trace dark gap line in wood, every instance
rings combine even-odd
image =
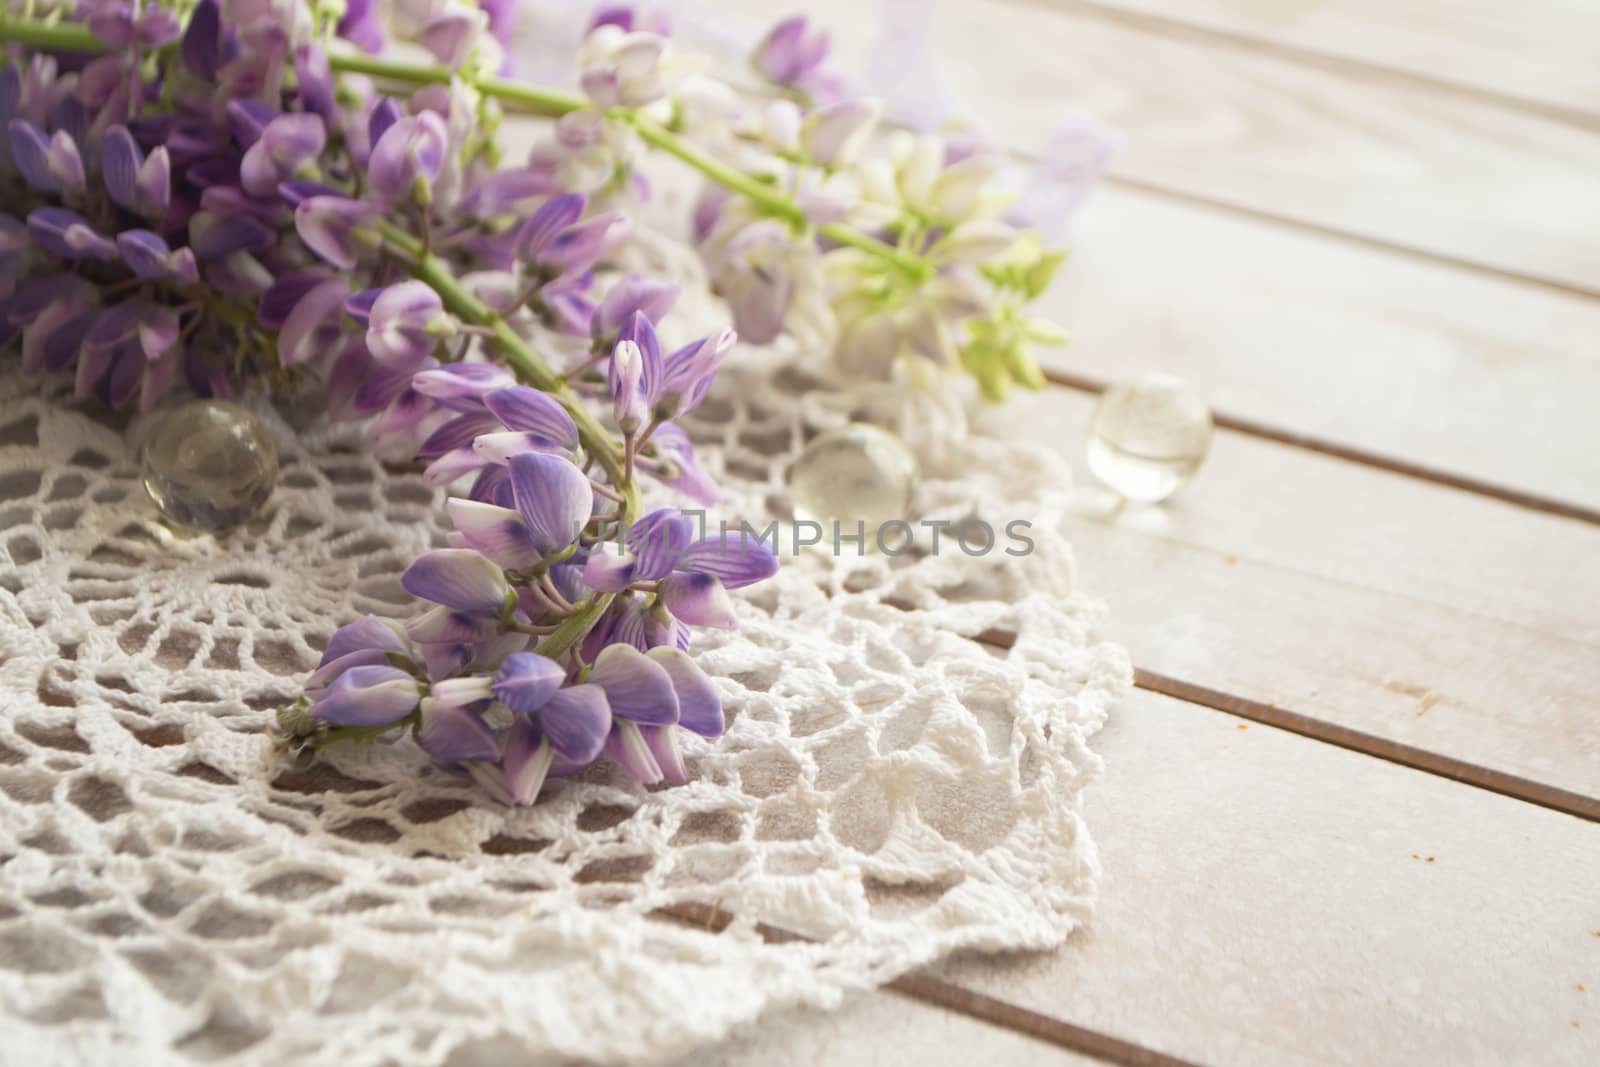
[[[1459,97],[1475,104],[1488,106],[1575,127],[1586,132],[1600,131],[1600,111],[1516,94],[1399,66],[1337,54],[1294,43],[1274,40],[1255,32],[1211,26],[1177,16],[1126,9],[1092,0],[1019,0],[1026,5],[1073,12],[1089,18],[1181,41],[1223,46],[1234,50],[1267,55],[1276,59],[1346,77],[1382,81],[1412,89]]]
[[[1193,1062],[1012,1004],[923,972],[906,975],[884,986],[899,994],[1084,1055],[1126,1067],[1198,1067]]]
[[[1593,822],[1600,822],[1600,798],[1588,796],[1343,726],[1319,718],[1135,667],[1135,687],[1272,727],[1344,749]],[[1015,644],[1015,634],[992,628],[976,635],[973,640],[1001,649],[1009,649]],[[892,606],[906,608],[904,604],[886,600]]]
[[[1494,500],[1517,507],[1592,525],[1600,525],[1600,510],[1449,472],[1314,436],[1272,426],[1252,419],[1215,412],[1212,419],[1217,427],[1248,436],[1327,456]],[[1109,384],[1104,380],[1070,371],[1047,367],[1043,374],[1052,384],[1088,393],[1102,393]]]
[[[1600,288],[1437,251],[1301,217],[1170,186],[1163,183],[1122,174],[1114,170],[1106,176],[1107,183],[1176,201],[1200,206],[1256,221],[1264,222],[1503,282],[1510,282],[1589,300],[1600,299]],[[1011,152],[1020,158],[1033,158],[1025,153]]]
[[[1280,729],[1375,758],[1593,822],[1600,822],[1600,798],[1595,798],[1332,723],[1297,712],[1136,668],[1135,683],[1139,688]]]
[[[1198,1067],[1191,1062],[1009,1003],[924,972],[914,972],[887,983],[884,988],[913,1000],[960,1014],[986,1024],[1004,1028],[1039,1041],[1125,1067]],[[686,902],[658,909],[652,915],[712,933],[724,932],[735,917],[720,906]],[[765,942],[774,944],[812,940],[802,935],[758,922],[755,929]]]

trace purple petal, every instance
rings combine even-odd
[[[368,163],[369,178],[372,189],[381,197],[392,200],[409,195],[415,181],[431,182],[442,170],[449,139],[448,131],[443,118],[434,111],[424,111],[416,115],[404,117],[394,122],[374,144]]]
[[[144,154],[128,130],[122,125],[113,125],[106,130],[101,147],[101,165],[102,177],[108,193],[117,204],[131,211],[138,211],[136,185],[139,169],[145,161]]]
[[[580,441],[574,421],[563,405],[548,394],[528,386],[519,385],[493,391],[484,395],[484,405],[509,429],[530,432],[569,449],[576,449]]]
[[[275,243],[275,233],[270,227],[252,216],[241,214],[218,216],[202,211],[191,218],[189,246],[197,258],[203,261],[223,258],[239,251],[254,252],[269,248]]]
[[[500,757],[499,744],[493,732],[480,715],[466,708],[444,705],[431,699],[422,701],[422,721],[418,736],[419,743],[435,759],[448,763],[478,760],[493,761]]]
[[[541,708],[560,689],[565,677],[565,669],[551,659],[531,652],[522,652],[506,657],[494,679],[492,690],[494,697],[514,713],[529,714]]]
[[[116,243],[94,231],[83,216],[66,209],[51,207],[36,210],[28,215],[27,224],[30,235],[40,248],[62,259],[73,260],[88,258],[110,261],[119,257]]]
[[[424,481],[428,486],[439,487],[446,486],[467,474],[480,471],[488,462],[472,448],[461,448],[446,453],[433,461],[425,470],[423,476]],[[379,373],[386,369],[379,367]],[[358,410],[360,405],[360,399],[358,395]]]
[[[555,238],[558,233],[581,218],[587,204],[587,198],[581,194],[567,194],[551,199],[523,223],[517,238],[517,249],[519,258],[536,258]]]
[[[769,577],[778,570],[778,558],[763,541],[743,530],[699,541],[687,548],[679,564],[681,570],[712,575],[720,579],[728,589],[740,588]]]
[[[204,83],[214,83],[222,57],[222,31],[220,11],[216,0],[201,0],[192,13],[182,39],[180,49],[185,65]]]
[[[513,722],[507,737],[505,753],[502,758],[503,782],[512,802],[521,805],[531,805],[537,797],[548,775],[552,762],[553,748],[543,742],[542,733],[539,727],[532,719],[520,717]]]
[[[154,220],[161,220],[171,203],[171,165],[169,152],[165,146],[158,146],[149,154],[138,171],[134,191],[137,211]]]
[[[476,412],[460,415],[440,425],[416,451],[417,458],[433,459],[447,452],[470,446],[475,438],[483,434],[500,431],[501,423],[491,414],[481,410]]]
[[[670,647],[655,647],[647,654],[648,658],[662,666],[671,679],[679,706],[679,725],[708,738],[720,737],[726,727],[720,694],[712,681],[684,651]]]
[[[644,364],[639,345],[627,340],[620,340],[615,347],[608,368],[608,384],[613,400],[613,418],[624,434],[632,434],[642,426],[650,414],[650,402],[645,393],[643,384]]]
[[[117,235],[117,246],[124,262],[138,277],[154,280],[165,278],[171,274],[171,250],[163,239],[153,232],[146,230],[129,230]]]
[[[503,568],[520,571],[529,570],[542,561],[543,553],[518,511],[474,500],[453,497],[445,503],[453,524],[467,545]]]
[[[287,366],[299,364],[330,349],[326,333],[336,333],[339,313],[350,290],[342,277],[334,277],[317,284],[294,306],[279,332],[277,346],[280,364]]]
[[[313,714],[319,719],[341,725],[364,726],[391,723],[410,713],[418,705],[419,695],[416,679],[396,667],[374,665],[355,667],[347,671],[328,687],[313,705]]]
[[[738,627],[731,600],[721,580],[709,574],[676,572],[661,581],[660,591],[663,601],[673,616],[690,625],[730,630]]]
[[[501,568],[477,552],[464,549],[439,549],[423,553],[401,575],[401,585],[407,592],[426,600],[476,614],[498,617],[510,592]]]
[[[663,508],[652,512],[638,519],[626,533],[626,543],[629,551],[637,557],[637,578],[644,580],[655,580],[663,578],[680,565],[694,537],[694,522],[675,508]]]
[[[257,100],[237,99],[229,102],[226,110],[229,127],[234,139],[240,148],[247,150],[257,143],[266,127],[281,114],[279,110]]]
[[[430,286],[420,280],[408,280],[386,287],[375,300],[371,309],[366,337],[369,350],[378,362],[394,366],[415,366],[432,353],[437,340],[429,333],[429,326],[443,311],[441,298]]]
[[[607,737],[603,750],[605,756],[617,764],[632,777],[646,785],[658,784],[664,777],[662,770],[643,738],[640,727],[632,721],[616,721]]]
[[[536,256],[526,256],[521,258],[532,258],[542,265],[557,268],[563,273],[574,274],[588,270],[623,243],[631,232],[631,224],[627,217],[618,212],[608,212],[568,227],[557,233]]]
[[[653,406],[660,394],[664,369],[659,341],[651,320],[636,311],[624,324],[618,335],[619,342],[630,341],[637,345],[642,358],[642,387],[648,405]]]
[[[14,119],[9,123],[8,130],[12,162],[21,173],[24,180],[41,192],[59,192],[63,186],[60,177],[53,172],[50,165],[50,144],[44,132],[32,123],[21,119]]]
[[[508,464],[511,457],[527,453],[538,453],[567,458],[567,452],[538,434],[518,431],[505,431],[482,434],[472,443],[472,450],[481,460],[501,466]]]
[[[431,609],[405,624],[408,638],[420,644],[473,644],[490,639],[498,633],[498,626],[493,618],[466,613],[442,605]]]
[[[338,629],[330,638],[318,667],[325,666],[334,660],[359,650],[375,649],[403,654],[409,651],[406,643],[392,622],[369,614]]]
[[[370,145],[375,145],[381,140],[384,133],[398,120],[403,117],[404,113],[400,106],[393,98],[385,96],[380,98],[374,105],[368,120],[368,136]]]
[[[671,677],[664,668],[631,645],[613,644],[601,651],[587,681],[604,689],[614,717],[651,725],[669,725],[678,722],[679,709]]]
[[[246,151],[241,163],[240,178],[242,187],[253,196],[266,197],[274,195],[280,183],[295,177],[300,168],[320,155],[326,145],[326,129],[321,116],[309,113],[290,113],[275,118],[262,130],[260,138]]]
[[[331,122],[338,113],[334,98],[334,82],[329,60],[325,52],[315,44],[299,46],[295,51],[294,66],[302,103],[305,109],[321,116]]]
[[[613,284],[600,304],[595,317],[595,327],[601,337],[607,337],[618,330],[637,312],[643,314],[651,323],[661,321],[669,312],[681,290],[677,284],[661,281],[648,276],[635,274],[628,276]]]
[[[511,456],[508,463],[515,501],[538,546],[546,553],[555,552],[572,544],[581,530],[589,521],[593,511],[593,491],[587,477],[567,459],[536,453]]]
[[[663,781],[673,784],[685,784],[689,779],[678,744],[675,727],[639,727],[642,739],[661,771]]]
[[[270,329],[280,329],[294,309],[311,290],[330,279],[331,275],[325,270],[313,268],[284,274],[275,280],[262,296],[257,307],[257,319],[260,324]]]
[[[376,206],[334,196],[313,196],[295,207],[295,227],[302,240],[314,253],[343,270],[352,270],[356,263],[356,244],[354,236],[357,227],[377,213]]]
[[[625,551],[619,551],[615,545],[601,544],[586,560],[582,574],[583,583],[589,588],[603,593],[619,593],[626,589],[634,579],[637,568],[637,561],[633,554]]]
[[[612,725],[612,713],[606,692],[597,684],[583,684],[554,691],[543,704],[538,717],[544,736],[558,753],[570,761],[582,764],[591,762],[600,755]]]

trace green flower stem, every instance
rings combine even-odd
[[[683,161],[717,183],[751,200],[764,211],[799,227],[808,223],[800,204],[776,188],[713,159],[667,129],[631,109],[613,109],[610,117],[630,124],[645,141]],[[0,16],[0,41],[62,52],[101,53],[113,50],[80,24],[51,23],[39,20]],[[592,107],[588,99],[574,94],[485,75],[473,82],[479,91],[530,112],[551,118]],[[449,67],[389,60],[361,53],[335,50],[327,54],[332,70],[419,85],[450,82],[454,73]],[[819,226],[817,231],[834,242],[857,249],[887,261],[913,278],[925,281],[930,270],[924,261],[843,223],[830,223]]]
[[[573,418],[585,450],[600,464],[622,496],[619,518],[625,526],[640,514],[641,504],[638,487],[625,470],[625,463],[611,437],[570,388],[503,318],[461,285],[444,262],[425,250],[417,238],[382,218],[375,225],[384,242],[409,261],[412,275],[437,292],[447,309],[467,323],[490,330],[490,341],[523,381],[560,399]],[[613,599],[613,594],[598,594],[588,601],[537,646],[538,653],[554,660],[569,650],[593,628]]]

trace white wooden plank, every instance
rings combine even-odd
[[[1600,506],[1600,349],[1600,302],[1498,280],[1131,190],[1107,186],[1094,195],[1076,222],[1071,257],[1041,308],[1073,334],[1072,346],[1045,355],[1047,363],[1113,380],[1153,369],[1179,374],[1198,387],[1219,410],[1441,469],[1592,507]]]
[[[1287,3],[1270,0],[1043,0],[1050,3],[1142,13],[1433,78],[1521,99],[1600,115],[1600,7],[1589,0],[1527,0],[1512,5],[1496,0],[1336,0],[1314,3]]]
[[[768,1015],[723,1044],[689,1055],[678,1067],[813,1067],[817,1065],[898,1065],[914,1063],[922,1067],[967,1067],[980,1058],[999,1063],[1038,1064],[1050,1067],[1090,1067],[1099,1061],[892,993],[876,992],[853,995],[836,1011],[797,1010]]]
[[[1068,528],[1086,585],[1112,606],[1107,631],[1146,669],[1592,796],[1600,788],[1600,529],[1224,431],[1195,483],[1164,507],[1131,506],[1112,512],[1105,493],[1084,489],[1082,514]],[[1078,460],[1093,397],[1053,388],[985,414],[990,431],[1040,436]]]
[[[1105,867],[1100,906],[1092,923],[1057,953],[1007,958],[964,957],[938,968],[944,977],[1023,1006],[1199,1062],[1235,1064],[1488,1064],[1589,1065],[1600,1056],[1600,826],[1152,694],[1140,693],[1123,705],[1096,742],[1108,761],[1105,780],[1088,794],[1087,812]]]
[[[1149,34],[1066,8],[944,0],[935,22],[939,65],[973,113],[1013,149],[1035,149],[1066,110],[1086,113],[1126,135],[1115,173],[1172,190],[1274,213],[1322,226],[1600,291],[1600,137],[1570,125],[1388,81],[1366,80],[1272,56]],[[851,0],[818,0],[807,9],[832,27],[843,54],[858,61],[870,38],[870,23]],[[752,15],[781,15],[790,5],[774,0],[752,0],[740,10]]]

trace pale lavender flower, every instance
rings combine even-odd
[[[391,200],[412,196],[415,188],[427,189],[442,170],[449,145],[449,131],[444,118],[432,109],[394,120],[374,141],[368,163],[368,173],[372,188],[380,197]]]
[[[322,152],[326,143],[326,129],[321,116],[309,113],[294,113],[278,116],[264,127],[258,140],[245,151],[240,168],[240,184],[252,196],[264,197],[276,195],[279,184],[299,176],[302,169],[312,164]]]
[[[418,280],[407,280],[383,289],[372,304],[366,335],[369,350],[378,362],[396,367],[414,367],[430,355],[441,338],[453,332],[453,320],[444,313],[441,297],[429,286]]]
[[[420,698],[417,680],[404,670],[386,665],[362,665],[345,670],[317,696],[312,705],[313,714],[318,718],[337,725],[358,726],[382,725],[398,721],[417,708]]]

